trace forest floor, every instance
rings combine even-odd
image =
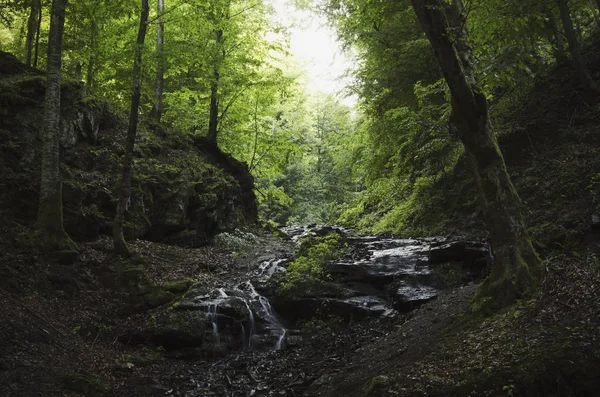
[[[591,395],[584,392],[600,389],[598,374],[600,353],[600,276],[597,243],[591,243],[579,257],[556,257],[546,261],[549,272],[538,298],[530,302],[523,302],[495,316],[483,319],[465,316],[477,285],[470,284],[447,291],[437,299],[408,314],[346,324],[325,317],[315,319],[303,329],[302,343],[277,352],[247,351],[212,359],[199,359],[180,353],[122,343],[123,331],[143,327],[151,312],[129,313],[126,297],[102,285],[100,270],[115,261],[110,251],[111,241],[106,237],[80,245],[81,256],[70,266],[44,261],[18,243],[28,231],[23,228],[6,226],[3,230],[3,256],[1,261],[0,316],[0,396],[139,396],[162,395],[199,396],[370,396],[505,395],[542,396]],[[259,231],[261,244],[237,253],[210,246],[193,250],[143,241],[131,242],[135,251],[143,254],[150,279],[157,284],[189,277],[205,283],[243,273],[249,265],[265,258],[289,256],[294,248],[292,244]]]

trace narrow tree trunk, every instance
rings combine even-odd
[[[595,96],[596,86],[589,74],[586,63],[581,54],[580,44],[576,34],[570,14],[570,12],[567,0],[557,0],[560,16],[568,43],[570,52],[578,74],[583,89],[588,92],[588,96],[592,98]]]
[[[30,0],[30,12],[27,24],[26,50],[26,64],[30,67],[32,64],[32,59],[34,47],[34,39],[36,35],[36,30],[38,26],[38,20],[39,12],[38,10],[39,0]]]
[[[219,63],[223,30],[219,30],[215,32],[216,48],[213,66],[213,71],[214,75],[211,84],[211,94],[209,114],[209,125],[207,138],[211,142],[217,143],[219,112],[219,100],[218,91],[220,75],[219,70]]]
[[[164,11],[164,0],[158,0],[157,38],[157,60],[156,83],[156,93],[155,101],[152,112],[153,118],[159,123],[162,115],[163,101],[164,77],[165,58],[164,55],[164,26],[162,18],[162,15]]]
[[[42,7],[41,0],[35,0],[38,4],[38,14],[36,32],[35,44],[34,48],[34,52],[33,67],[37,67],[38,61],[38,54],[41,28],[42,16]]]
[[[47,76],[42,135],[42,161],[39,208],[37,224],[38,240],[42,249],[50,251],[76,248],[73,243],[64,231],[62,201],[62,183],[59,166],[59,140],[61,72],[62,40],[63,36],[66,4],[68,0],[52,0],[51,22],[48,45]]]
[[[85,85],[86,91],[90,91],[92,87],[93,83],[93,76],[95,57],[96,43],[96,39],[97,29],[95,21],[91,20],[90,45],[91,49],[87,64],[86,81]]]
[[[552,12],[548,12],[547,15],[549,25],[551,29],[555,40],[556,48],[555,55],[555,59],[559,62],[563,61],[566,58],[565,53],[565,47],[561,31],[555,18]]]
[[[82,65],[80,61],[78,61],[75,68],[75,72],[74,79],[77,81],[81,81],[82,79]]]
[[[258,109],[259,97],[257,92],[256,97],[254,111],[254,118],[253,116],[254,122],[255,135],[254,139],[253,152],[250,163],[248,169],[250,171],[254,170],[256,156],[257,152],[259,136],[258,114]]]
[[[538,287],[542,272],[541,262],[533,248],[525,227],[521,211],[521,202],[507,172],[505,164],[490,124],[487,101],[477,85],[472,68],[470,49],[466,43],[466,28],[448,24],[449,20],[455,23],[455,18],[445,12],[446,4],[443,0],[411,0],[419,21],[434,49],[445,79],[451,91],[452,103],[452,121],[456,126],[478,189],[480,204],[493,245],[495,258],[495,263],[491,274],[480,289],[473,305],[473,310],[493,310],[510,305],[517,299],[531,296]],[[454,0],[450,14],[462,15],[460,0]]]
[[[149,11],[148,0],[142,0],[142,10],[136,45],[133,69],[133,84],[129,122],[124,159],[121,182],[119,193],[119,199],[113,224],[113,236],[115,253],[122,256],[129,256],[129,251],[123,235],[123,226],[125,214],[129,203],[131,188],[131,179],[134,151],[134,146],[137,132],[138,118],[138,112],[140,103],[141,91],[141,76],[142,56],[143,46],[146,34]]]

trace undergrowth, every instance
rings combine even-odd
[[[330,234],[324,237],[309,237],[303,240],[300,248],[294,260],[288,266],[285,279],[280,283],[279,288],[280,292],[285,293],[294,293],[302,291],[306,293],[321,283],[326,282],[329,276],[324,269],[327,262],[335,259],[341,257],[345,245],[342,238],[339,234]]]

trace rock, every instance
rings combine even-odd
[[[305,319],[309,319],[319,312],[334,316],[343,318],[346,320],[353,319],[357,320],[372,317],[376,317],[382,315],[387,309],[387,303],[384,299],[373,296],[358,296],[344,299],[319,297],[298,297],[284,298],[278,297],[271,302],[278,313],[282,313],[286,320],[290,322],[295,322]]]
[[[437,297],[438,293],[436,289],[430,286],[423,285],[413,281],[403,280],[393,286],[395,290],[393,294],[393,307],[397,310],[403,312],[410,311],[423,304]]]
[[[172,301],[176,296],[174,293],[167,291],[159,287],[152,287],[151,292],[148,294],[144,295],[142,299],[148,308],[154,308],[162,305]]]
[[[70,390],[84,394],[87,397],[105,397],[110,395],[110,387],[91,376],[83,373],[71,373],[65,375],[62,380],[66,388]]]
[[[113,271],[104,278],[104,283],[113,288],[135,295],[143,295],[151,293],[153,287],[146,270],[140,265],[130,265],[126,264],[122,266],[120,264],[117,269]]]
[[[194,280],[187,278],[185,279],[167,282],[163,284],[162,288],[167,291],[176,294],[182,294],[188,291],[194,283]]]
[[[429,253],[429,258],[430,264],[434,265],[435,264],[462,260],[465,248],[465,241],[453,241],[431,246]]]
[[[259,241],[258,237],[251,233],[247,233],[237,229],[231,232],[225,232],[218,234],[214,237],[214,243],[219,246],[231,250],[238,251],[243,249],[247,249],[257,244]]]
[[[142,339],[157,346],[161,346],[168,350],[189,347],[200,347],[203,343],[206,335],[207,327],[207,323],[205,313],[198,311],[171,311],[171,312],[158,315],[150,320],[146,328],[142,333]],[[127,339],[123,336],[122,340]]]
[[[451,241],[432,245],[429,251],[429,260],[431,265],[450,262],[463,262],[466,268],[485,268],[489,258],[491,257],[488,245],[483,243],[472,241]]]
[[[366,397],[378,397],[384,394],[385,390],[388,386],[390,382],[389,378],[383,375],[379,375],[367,381],[362,390],[361,396]]]

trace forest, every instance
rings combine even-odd
[[[600,396],[600,0],[0,0],[0,396],[324,396],[335,397],[424,396]],[[331,89],[311,80],[311,67],[296,52],[297,33],[318,26],[334,35],[347,69]],[[317,39],[310,43],[322,69],[339,55]]]

